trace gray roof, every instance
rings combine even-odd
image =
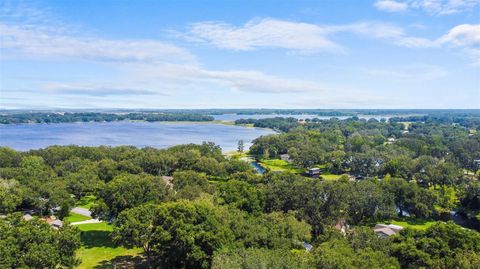
[[[378,229],[374,229],[374,232],[378,234],[382,234],[388,236],[392,236],[392,235],[396,234],[396,232],[389,228],[376,228]]]
[[[376,224],[374,228],[374,232],[378,234],[382,234],[388,236],[394,235],[403,229],[405,229],[401,226],[392,224]]]
[[[306,242],[303,242],[302,244],[304,248],[308,251],[311,251],[313,248],[314,247],[310,244]]]
[[[61,227],[63,226],[63,222],[62,221],[57,219],[57,220],[52,221],[50,224],[51,225],[57,227]]]

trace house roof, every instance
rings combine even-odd
[[[378,233],[383,234],[389,236],[396,234],[400,231],[404,229],[402,226],[391,224],[376,224],[374,228],[374,232],[378,234]]]
[[[50,221],[50,225],[58,227],[62,227],[63,226],[63,222],[62,221],[57,219],[58,220],[55,220],[51,222]]]
[[[390,224],[389,223],[388,227],[393,230],[398,232],[399,231],[404,229],[404,227],[398,225]]]
[[[391,236],[397,233],[390,228],[376,228],[378,229],[374,229],[374,232],[378,234],[382,234],[387,236]]]
[[[302,242],[303,246],[307,251],[311,251],[313,248],[314,247],[310,244],[306,242]]]

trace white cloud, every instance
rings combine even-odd
[[[446,34],[434,41],[438,44],[448,47],[459,49],[466,57],[472,60],[472,65],[476,66],[480,66],[480,24],[463,24],[457,26],[453,28]]]
[[[399,2],[391,0],[382,0],[375,2],[374,6],[378,9],[390,12],[399,12],[404,11],[408,9],[408,5],[407,3]]]
[[[254,20],[247,22],[244,26],[237,27],[221,22],[202,22],[193,24],[190,29],[190,36],[197,40],[210,43],[220,48],[242,51],[243,50],[252,50],[264,47],[289,49],[295,51],[308,52],[333,51],[341,49],[339,45],[328,39],[329,29],[318,25],[306,23],[293,22],[268,18],[258,20]]]
[[[416,8],[420,8],[424,10],[429,13],[437,15],[445,15],[457,13],[471,10],[477,6],[480,2],[479,0],[416,0],[411,2],[411,7]]]
[[[358,22],[356,23],[333,26],[329,26],[330,31],[332,34],[343,32],[357,35],[371,39],[380,40],[404,47],[418,47],[425,48],[438,46],[434,40],[430,40],[425,38],[409,36],[406,32],[404,28],[387,23],[379,22]]]
[[[0,49],[8,51],[11,54],[20,54],[38,57],[59,58],[70,58],[85,59],[103,61],[147,61],[154,62],[169,59],[179,59],[183,61],[189,61],[194,58],[190,53],[182,48],[169,44],[157,41],[147,40],[118,40],[104,39],[92,37],[79,37],[50,30],[46,27],[27,25],[12,25],[4,23],[0,23]]]
[[[322,92],[328,88],[323,85],[309,81],[284,78],[253,70],[234,70],[222,71],[206,69],[195,65],[175,64],[151,65],[140,65],[136,64],[129,67],[131,74],[141,80],[157,80],[162,86],[176,87],[187,84],[191,87],[201,87],[205,85],[215,85],[233,91],[246,92],[279,93]]]
[[[341,33],[353,34],[365,38],[382,41],[406,48],[457,48],[465,54],[473,56],[477,55],[476,47],[480,42],[480,26],[468,24],[460,25],[453,28],[445,35],[435,39],[431,39],[409,35],[404,28],[392,24],[380,22],[361,22],[339,25],[320,25],[267,18],[262,20],[253,20],[240,27],[236,27],[220,22],[213,23],[209,22],[194,24],[187,35],[190,40],[205,42],[220,48],[234,50],[254,50],[270,48],[281,48],[303,53],[313,53],[339,51],[346,50],[343,46],[332,41],[335,35]]]
[[[480,45],[480,24],[463,24],[457,26],[453,28],[446,34],[437,40],[439,43],[446,44],[451,46],[460,47],[471,47]]]
[[[403,1],[383,0],[379,0],[374,3],[374,5],[377,9],[390,12],[395,12],[404,11],[408,9],[419,9],[433,15],[446,15],[463,12],[470,11],[476,8],[480,4],[480,0],[411,0]]]
[[[382,39],[386,40],[393,39],[401,37],[405,35],[404,29],[400,27],[385,23],[375,22],[360,22],[356,23],[344,25],[336,26],[331,27],[337,32],[348,32],[364,36],[375,39]]]
[[[187,34],[187,38],[191,41],[208,43],[223,49],[228,49],[236,51],[251,50],[255,50],[269,48],[281,48],[302,53],[337,52],[346,50],[343,46],[332,41],[333,36],[339,33],[346,33],[355,34],[364,37],[386,41],[400,46],[409,47],[434,47],[438,45],[433,41],[425,38],[409,36],[405,31],[405,29],[391,24],[379,22],[358,22],[350,24],[336,25],[319,25],[307,23],[295,22],[268,18],[261,20],[254,20],[247,22],[244,26],[236,27],[220,22],[203,22],[197,23],[192,26]]]

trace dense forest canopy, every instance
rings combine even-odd
[[[470,268],[480,268],[480,184],[479,177],[480,135],[478,127],[439,122],[408,122],[349,119],[314,120],[301,123],[294,119],[275,118],[248,121],[258,126],[282,130],[279,134],[256,138],[248,154],[258,161],[283,161],[282,157],[288,154],[288,165],[296,169],[276,171],[267,168],[265,174],[258,174],[245,159],[246,152],[225,156],[219,147],[212,143],[180,145],[165,149],[122,147],[53,146],[43,149],[20,152],[0,147],[0,214],[6,215],[0,219],[0,268],[29,268],[73,267],[82,261],[75,254],[82,245],[78,242],[79,230],[67,223],[56,231],[40,220],[52,214],[66,221],[71,208],[87,197],[93,197],[94,201],[90,209],[94,218],[114,226],[107,236],[114,244],[141,250],[141,264],[154,268]],[[385,237],[376,234],[372,227],[379,223],[400,223],[406,227],[397,234]],[[452,210],[469,220],[468,228],[463,228],[452,222]],[[317,166],[321,170],[320,177],[308,177],[302,170]],[[34,220],[24,220],[19,212],[31,211]],[[50,249],[57,249],[50,255],[35,259]],[[87,233],[82,230],[82,241]],[[69,246],[59,250],[58,245]]]

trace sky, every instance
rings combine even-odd
[[[356,108],[423,108],[427,109],[480,108],[480,0],[261,0],[226,0],[222,1],[204,0],[144,0],[22,1],[0,0],[0,109],[109,108],[152,109],[181,108],[306,108],[333,109]]]

